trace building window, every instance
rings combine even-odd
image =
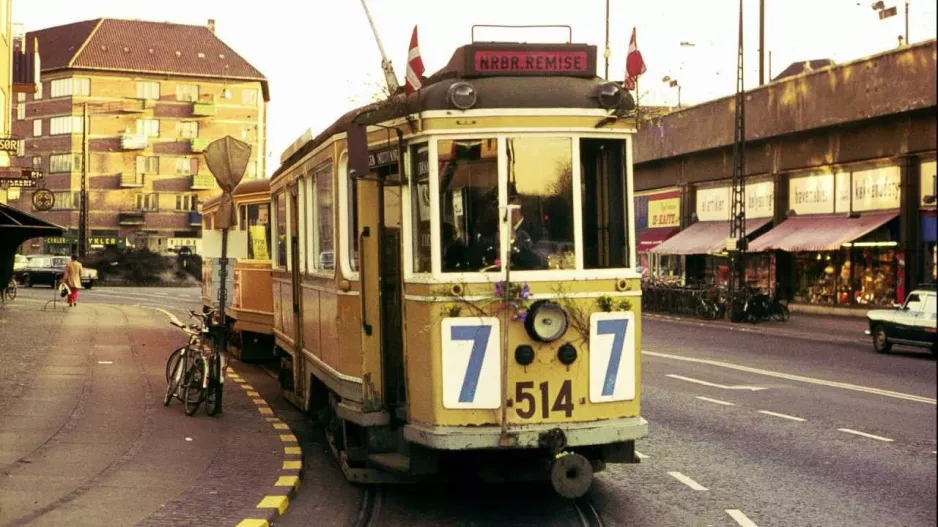
[[[31,165],[33,170],[41,171],[42,167],[42,156],[33,156],[32,159]]]
[[[199,100],[199,86],[190,84],[181,84],[177,86],[176,93],[177,101],[195,102]]]
[[[257,89],[250,88],[252,89],[246,89],[242,91],[242,104],[252,106],[257,106],[258,102],[258,93]]]
[[[37,119],[33,120],[33,135],[34,137],[38,137],[42,136],[42,120],[40,119]]]
[[[155,119],[142,119],[136,121],[136,125],[137,135],[148,137],[159,137],[160,133],[160,121]]]
[[[17,93],[17,102],[25,102],[26,100],[26,94],[22,92],[18,92],[20,93]]]
[[[35,94],[33,96],[33,100],[39,100],[43,98],[43,84],[41,81],[37,83],[37,90]]]
[[[136,85],[137,99],[158,100],[160,99],[160,82],[144,81],[137,81]]]
[[[199,160],[195,158],[181,158],[176,160],[175,175],[194,175],[198,174],[199,168]]]
[[[25,103],[21,102],[17,104],[17,120],[24,120],[26,115],[26,107]],[[18,95],[23,95],[22,93]]]
[[[61,191],[59,192],[54,192],[54,201],[53,210],[68,210],[76,208],[80,199],[78,192],[66,191]]]
[[[176,196],[176,211],[195,211],[197,208],[198,200],[198,196],[195,194],[181,194]]]
[[[154,193],[149,193],[147,194],[139,194],[135,195],[135,209],[143,211],[158,211],[158,194]]]
[[[177,123],[177,137],[183,139],[193,139],[198,137],[199,131],[199,123],[195,121],[182,121]]]
[[[49,172],[53,173],[70,172],[81,168],[81,158],[80,154],[58,154],[50,156],[50,165]]]
[[[155,156],[136,156],[136,174],[159,174],[159,157]]]
[[[57,79],[50,82],[51,98],[73,96],[90,96],[90,78],[68,78],[66,79]],[[41,94],[37,93],[36,99],[41,98]]]
[[[83,120],[81,116],[62,116],[60,117],[54,117],[50,119],[50,134],[55,135],[74,134],[81,133]]]

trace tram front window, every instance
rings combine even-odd
[[[508,138],[507,145],[508,179],[508,202],[521,207],[512,211],[511,226],[513,234],[511,248],[511,270],[576,269],[574,238],[572,140],[568,138],[538,137]]]
[[[616,139],[585,139],[580,139],[581,186],[583,212],[584,268],[589,269],[624,268],[629,266],[626,174],[624,168],[627,161],[625,154],[625,141]]]
[[[438,142],[440,204],[441,257],[442,272],[499,271],[500,265],[498,200],[498,141],[494,138],[466,140],[444,140]]]

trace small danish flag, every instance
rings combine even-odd
[[[417,26],[415,26],[412,35],[410,43],[406,73],[405,78],[405,92],[409,95],[422,87],[422,77],[425,70],[420,53],[418,41]]]
[[[625,88],[629,90],[634,90],[639,76],[646,72],[646,66],[640,51],[637,47],[636,29],[634,26],[630,41],[626,61],[626,76],[624,84]]]

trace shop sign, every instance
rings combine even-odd
[[[18,155],[21,149],[21,139],[16,137],[4,137],[0,139],[0,152],[5,152],[11,155]]]
[[[900,172],[898,166],[889,166],[847,173],[840,173],[836,174],[837,192],[837,212],[857,212],[888,209],[897,209],[900,205]]]
[[[648,203],[647,221],[650,228],[665,227],[676,227],[680,226],[680,197],[672,197],[661,199],[655,199],[651,196]]]
[[[934,201],[930,204],[925,203],[925,197],[930,195],[938,197],[938,190],[936,180],[936,161],[923,162],[920,166],[920,179],[921,201],[921,206],[927,206],[936,207],[936,202]]]
[[[57,237],[45,237],[44,242],[48,245],[58,245],[71,244],[75,237],[70,236],[59,236]]]
[[[88,243],[93,246],[116,246],[119,248],[125,247],[127,243],[127,239],[125,237],[107,236],[93,236],[88,238]]]
[[[698,188],[697,193],[697,204],[696,211],[699,221],[729,221],[731,209],[731,190],[729,186],[709,188]],[[772,217],[774,210],[774,181],[751,182],[746,182],[746,218],[759,218]]]
[[[789,209],[793,210],[800,215],[834,213],[834,174],[815,174],[807,176],[794,177],[789,180]]]

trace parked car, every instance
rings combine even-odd
[[[18,283],[26,287],[40,284],[55,287],[58,281],[64,272],[65,265],[70,259],[69,257],[48,255],[31,255],[24,268],[15,272],[15,276]],[[81,283],[83,288],[91,289],[99,276],[97,270],[85,267],[81,274]]]
[[[21,270],[25,268],[29,260],[26,256],[20,254],[16,254],[14,258],[14,274]]]
[[[929,348],[933,354],[938,352],[938,303],[938,292],[934,286],[916,288],[908,296],[904,304],[890,309],[878,309],[869,311],[867,315],[869,327],[865,334],[872,336],[875,351],[881,353],[889,352],[894,344],[898,344]]]

